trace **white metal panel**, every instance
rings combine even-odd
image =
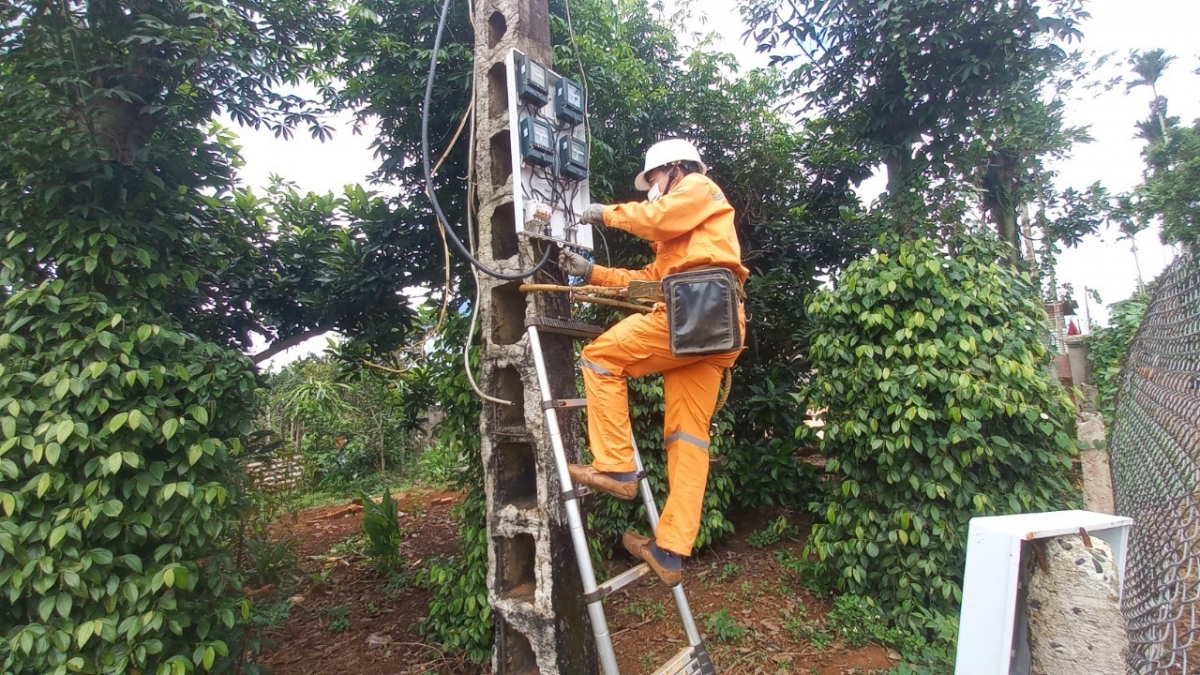
[[[535,191],[548,196],[552,190],[550,183],[535,175],[534,168],[522,163],[520,145],[520,128],[521,112],[531,108],[521,102],[517,95],[517,77],[515,65],[515,54],[525,55],[514,48],[506,57],[508,103],[511,157],[513,169],[513,202],[516,226],[518,235],[545,239],[568,245],[573,248],[591,250],[593,246],[593,234],[591,226],[580,223],[578,219],[590,202],[589,180],[573,182],[573,188],[565,198],[574,213],[574,218],[569,217],[566,211],[556,205],[550,221],[551,230],[550,234],[526,231],[525,224],[526,203],[532,198],[536,200]],[[554,120],[554,88],[561,76],[546,66],[551,101],[539,110],[541,115]],[[590,139],[586,137],[585,128],[581,123],[569,131],[559,128],[555,133],[555,147],[560,136],[568,133],[590,145]]]
[[[969,526],[967,555],[956,662],[956,675],[1028,675],[1028,663],[1014,663],[1014,643],[1022,646],[1026,638],[1024,634],[1017,635],[1014,628],[1024,620],[1018,603],[1018,584],[1023,543],[1075,533],[1082,527],[1091,536],[1103,540],[1111,547],[1122,588],[1128,537],[1133,521],[1129,518],[1078,510],[1066,511],[972,518]]]

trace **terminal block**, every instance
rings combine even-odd
[[[525,231],[543,234],[550,232],[550,224],[553,212],[552,207],[548,204],[536,201],[531,201],[526,203],[525,214]]]

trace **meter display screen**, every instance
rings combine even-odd
[[[550,149],[553,147],[551,142],[549,130],[545,126],[535,123],[533,126],[533,141],[534,145],[544,149]]]
[[[582,94],[581,90],[576,88],[573,86],[566,86],[567,102],[571,105],[582,108]]]
[[[582,143],[574,142],[569,143],[570,149],[570,156],[571,160],[580,164],[586,166],[587,162],[587,155],[585,147]]]
[[[546,76],[545,68],[536,62],[530,61],[529,66],[529,76],[531,84],[544,90],[547,89]]]

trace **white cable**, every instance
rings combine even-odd
[[[476,381],[470,365],[470,352],[480,307],[482,292],[478,272],[474,266],[469,266],[476,288],[475,300],[472,305],[472,312],[463,352],[465,372],[470,385],[476,394],[483,400],[500,405],[513,406],[513,402],[493,397],[483,392]],[[474,232],[473,212],[475,191],[474,174],[476,127],[474,120],[475,112],[472,106],[471,113],[471,129],[469,139],[466,212],[468,242],[472,255],[476,255],[476,246]],[[474,97],[474,88],[472,83],[471,96]]]

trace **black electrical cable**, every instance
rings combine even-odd
[[[438,223],[456,250],[476,268],[488,275],[501,280],[522,280],[535,274],[547,265],[550,260],[554,247],[547,247],[540,261],[530,270],[513,274],[502,273],[491,269],[474,257],[450,227],[434,191],[429,146],[429,110],[432,98],[433,83],[435,79],[438,55],[451,0],[444,0],[435,37],[426,87],[422,119],[422,155],[426,186]]]

